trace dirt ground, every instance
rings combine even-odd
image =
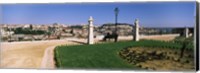
[[[41,66],[40,68],[45,69],[55,69],[56,67],[56,65],[54,64],[56,64],[54,60],[55,59],[54,56],[54,51],[56,46],[54,46],[46,48],[45,53],[44,51],[44,55],[42,59]]]
[[[62,45],[69,45],[78,44],[80,43],[70,41],[68,40],[51,40],[47,41],[34,41],[30,42],[32,41],[26,42],[15,42],[7,43],[9,42],[1,43],[1,56],[0,60],[1,60],[0,62],[1,68],[40,68],[41,61],[44,54],[45,49],[51,46]]]
[[[0,54],[1,55],[0,60],[0,67],[3,68],[40,68],[42,60],[44,53],[44,52],[48,47],[60,45],[67,45],[82,44],[87,42],[87,39],[81,39],[67,38],[69,39],[58,40],[54,40],[36,41],[32,41],[14,42],[5,42],[1,43]],[[154,36],[141,36],[141,39],[146,39],[163,40],[170,40],[176,37],[178,35],[169,35],[161,36],[156,35]],[[123,37],[119,37],[119,40],[132,40],[132,36],[125,36]],[[97,41],[99,40],[94,40]]]
[[[171,35],[167,34],[168,35],[162,34],[164,35],[157,35],[145,36],[141,36],[141,39],[147,39],[156,40],[169,41],[174,39],[176,37],[180,35],[178,34],[169,34]]]
[[[128,50],[124,50],[120,52],[121,54],[120,56],[129,62],[129,63],[139,67],[142,68],[150,70],[168,71],[189,71],[195,70],[194,57],[194,52],[192,51],[186,51],[185,50],[184,55],[181,59],[180,56],[180,50],[175,49],[163,48],[156,48],[140,47],[134,47],[130,48],[126,49]]]

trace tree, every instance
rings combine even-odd
[[[188,45],[190,41],[190,39],[188,38],[186,38],[183,40],[180,41],[184,43],[182,43],[182,48],[180,49],[181,53],[180,54],[180,58],[182,58],[184,54],[184,52]]]
[[[69,32],[72,34],[74,33],[74,29],[72,28],[73,29]]]
[[[30,25],[30,29],[32,30],[33,29],[33,25],[31,23]]]
[[[48,35],[48,39],[50,37],[51,33],[52,32],[47,32],[46,34]]]

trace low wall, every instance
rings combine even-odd
[[[176,37],[181,35],[179,34],[163,34],[161,35],[140,35],[140,39],[149,39],[158,40],[162,40],[167,41],[172,40]],[[131,36],[120,36],[119,35],[118,40],[132,40],[133,38],[133,36],[129,35]],[[102,40],[104,36],[100,35],[102,36],[96,36],[98,37],[94,39],[96,40]]]

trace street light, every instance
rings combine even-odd
[[[117,25],[117,22],[119,10],[117,6],[114,10],[115,12],[115,30],[117,30],[117,26],[116,28]]]
[[[117,30],[117,23],[119,10],[117,6],[114,10],[115,14],[115,29],[114,33],[116,36],[117,37],[118,37]],[[115,39],[115,42],[117,42],[117,39]]]

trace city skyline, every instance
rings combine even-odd
[[[147,3],[149,2],[145,3],[82,3],[62,4],[5,4],[1,5],[3,18],[2,19],[3,24],[51,24],[55,23],[68,24],[87,24],[87,23],[89,16],[93,16],[94,20],[94,25],[101,25],[105,23],[114,23],[114,8],[117,7],[119,8],[119,15],[118,22],[121,23],[126,23],[133,24],[134,20],[138,18],[140,22],[140,25],[146,27],[185,27],[185,26],[189,27],[193,27],[194,25],[195,6],[195,2],[169,2],[165,3],[159,2],[153,2]]]

